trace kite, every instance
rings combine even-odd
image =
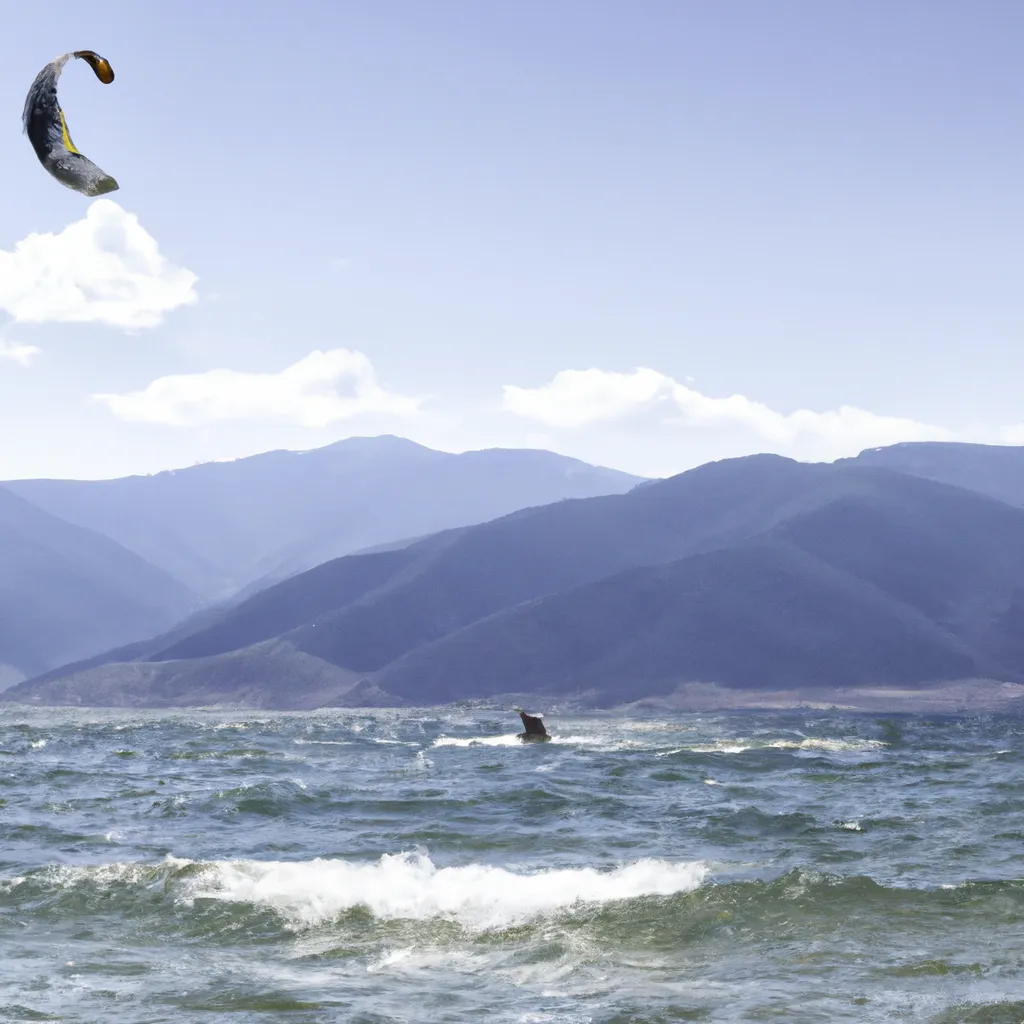
[[[27,96],[23,114],[24,128],[40,162],[49,173],[64,185],[88,196],[98,196],[119,189],[117,181],[78,151],[70,137],[64,115],[57,98],[57,82],[66,62],[73,57],[86,60],[102,84],[110,84],[114,79],[114,73],[108,61],[91,50],[81,50],[65,54],[48,63],[34,80]]]

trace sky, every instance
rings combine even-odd
[[[450,452],[495,446],[544,448],[639,474],[668,475],[712,459],[765,451],[824,461],[897,441],[935,439],[1024,444],[1024,286],[1024,5],[1017,0],[772,0],[524,0],[484,3],[474,0],[249,0],[243,8],[210,0],[0,3],[8,50],[0,67],[0,162],[0,431],[0,477],[105,478],[389,432]],[[102,86],[82,60],[66,65],[59,94],[76,146],[120,182],[120,190],[94,200],[63,187],[40,167],[19,122],[32,77],[57,54],[87,47],[110,59],[117,79]]]

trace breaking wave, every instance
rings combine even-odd
[[[864,753],[887,749],[887,744],[883,741],[859,738],[851,739],[805,738],[801,740],[777,739],[773,740],[739,739],[718,740],[711,742],[683,746],[659,753],[657,756],[669,756],[675,754],[688,753],[738,754],[753,750],[821,751],[831,753]]]
[[[171,891],[176,901],[192,905],[204,900],[246,905],[274,911],[290,929],[300,930],[331,922],[349,911],[366,910],[378,920],[447,920],[473,931],[497,930],[586,905],[599,905],[646,896],[668,896],[698,888],[709,871],[706,863],[646,858],[605,870],[570,868],[521,871],[485,864],[437,867],[425,853],[400,853],[365,862],[327,859],[293,862],[244,860],[196,862],[169,856],[162,864],[114,863],[83,867],[63,866],[0,882],[0,904],[45,892],[53,900],[85,890],[87,898],[106,898],[126,889]]]
[[[496,735],[465,737],[454,737],[442,736],[435,739],[432,745],[436,747],[459,747],[486,746],[501,747],[522,745],[519,734]],[[593,742],[592,738],[581,736],[563,736],[551,734],[548,741],[557,744],[583,744]]]

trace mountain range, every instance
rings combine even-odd
[[[938,481],[972,489],[1015,505],[1024,505],[1024,448],[1017,446],[986,445],[954,442],[908,442],[887,447],[864,450],[854,459],[840,461],[887,468]]]
[[[201,601],[228,600],[245,587],[276,581],[327,560],[365,548],[420,537],[447,528],[485,521],[523,507],[628,490],[642,479],[543,451],[496,449],[453,454],[432,450],[399,437],[352,438],[306,452],[277,451],[229,462],[211,463],[149,475],[99,481],[23,480],[4,483],[6,489],[59,518],[110,538],[176,578]]]
[[[0,492],[0,688],[16,680],[164,630],[211,605],[228,604],[266,584],[358,548],[399,544],[447,528],[484,521],[529,505],[541,505],[566,498],[626,491],[641,479],[542,451],[493,450],[451,455],[393,437],[351,439],[308,452],[275,452],[225,463],[105,481],[27,480],[8,482]]]
[[[401,546],[338,557],[268,587],[228,607],[211,609],[161,635],[43,675],[9,691],[10,698],[43,702],[166,706],[234,702],[270,708],[397,702],[423,704],[517,693],[581,696],[600,705],[668,695],[681,686],[700,682],[737,690],[905,688],[975,678],[1024,683],[1024,509],[1012,497],[1024,491],[1024,449],[902,445],[831,464],[804,464],[772,455],[726,460],[616,494],[570,499],[443,531]]]
[[[170,626],[189,612],[194,600],[187,588],[166,573],[105,536],[56,518],[0,486],[0,687],[29,675]]]

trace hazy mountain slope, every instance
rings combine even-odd
[[[296,648],[355,671],[373,672],[406,653],[481,618],[520,603],[576,587],[637,566],[662,564],[752,537],[799,513],[873,488],[890,486],[893,476],[883,471],[838,470],[824,465],[807,466],[769,455],[715,463],[619,497],[569,503],[525,513],[463,531],[425,562],[421,570],[288,634]]]
[[[65,522],[0,487],[0,662],[29,675],[163,629],[187,613],[194,600],[185,588],[166,573],[103,536]]]
[[[877,491],[845,496],[779,524],[759,538],[661,567],[639,569],[575,590],[509,609],[407,654],[374,676],[378,687],[409,700],[439,701],[515,690],[557,692],[595,689],[608,701],[662,693],[681,682],[702,681],[740,687],[906,685],[986,673],[1009,681],[1024,678],[1024,648],[1014,630],[1021,620],[1024,579],[1024,512],[964,490],[907,478],[894,478]]]
[[[985,643],[996,616],[1006,611],[1016,588],[1024,584],[1024,511],[966,490],[907,478],[902,484],[874,494],[841,499],[824,508],[781,525],[775,533],[832,566],[871,583],[970,643]]]
[[[24,480],[6,485],[14,492],[66,520],[100,532],[161,567],[207,599],[222,599],[260,578],[272,582],[348,552],[493,518],[514,510],[567,498],[624,492],[640,479],[542,451],[496,450],[453,455],[435,451],[395,437],[351,439],[309,452],[274,452],[226,463],[213,463],[154,475],[103,481]]]
[[[522,511],[489,523],[437,535],[397,551],[339,559],[273,587],[226,611],[203,628],[170,644],[154,643],[145,656],[152,659],[210,656],[288,633],[290,641],[305,652],[356,671],[371,672],[411,649],[503,608],[601,578],[633,566],[662,563],[762,531],[793,512],[838,494],[859,491],[880,474],[872,471],[835,471],[831,466],[806,466],[771,455],[717,463],[617,496],[563,502]]]
[[[901,684],[986,670],[1014,679],[1024,669],[1015,624],[1024,614],[1024,511],[956,487],[857,465],[804,465],[770,455],[717,463],[616,496],[560,503],[435,536],[402,549],[337,559],[175,633],[114,654],[149,662],[71,667],[15,691],[47,700],[84,699],[90,687],[133,703],[170,699],[161,687],[176,679],[175,700],[230,691],[231,669],[245,652],[273,649],[282,681],[290,654],[334,682],[333,699],[342,699],[359,678],[409,700],[430,701],[511,689],[582,687],[618,697],[644,696],[688,676],[756,687],[804,677],[823,685],[846,685],[851,680]],[[276,699],[269,681],[260,700],[296,706],[285,685]],[[219,679],[212,691],[202,680]]]
[[[145,658],[152,661],[205,657],[246,647],[281,635],[308,624],[314,625],[339,606],[347,606],[390,581],[405,568],[416,563],[418,553],[407,550],[350,556],[324,564],[257,594],[204,628],[165,645],[156,646]]]
[[[1013,505],[1024,505],[1024,447],[944,442],[909,442],[886,447],[866,450],[855,458],[841,461],[868,466],[882,467],[978,491]]]
[[[374,679],[381,688],[412,703],[430,703],[518,691],[554,694],[595,692],[600,702],[610,703],[667,693],[682,682],[711,682],[732,687],[770,689],[814,684],[824,687],[864,683],[904,685],[926,679],[964,676],[976,672],[976,659],[957,641],[884,594],[789,547],[758,540],[662,566],[644,568],[503,612],[413,652],[383,669]]]
[[[297,709],[327,706],[359,684],[358,676],[283,645],[270,642],[214,658],[166,662],[135,662],[81,669],[74,676],[73,687],[64,682],[39,685],[20,698],[28,703],[49,703],[52,692],[63,694],[56,703],[101,706],[164,707],[226,704],[283,709]],[[3,696],[19,693],[24,687],[15,687]]]

